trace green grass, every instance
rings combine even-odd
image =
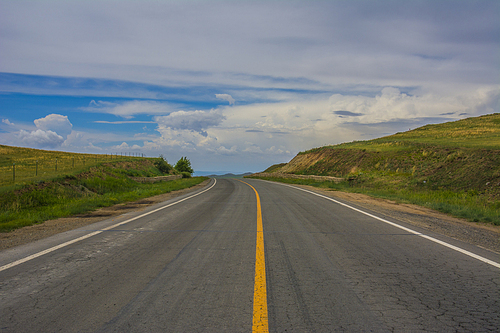
[[[125,161],[131,162],[143,158],[122,156],[107,154],[83,154],[15,147],[0,145],[0,186],[9,186],[15,184],[25,184],[36,181],[48,180],[69,174],[77,174],[93,166],[108,162]]]
[[[120,203],[138,200],[144,198],[190,187],[200,183],[206,179],[202,177],[184,178],[172,181],[149,184],[141,184],[125,179],[116,179],[112,177],[107,177],[103,180],[98,181],[94,178],[77,183],[62,184],[58,182],[49,182],[45,187],[34,190],[28,190],[24,193],[13,194],[13,192],[5,193],[0,200],[0,232],[7,232],[21,227],[43,222],[47,220],[79,214]]]
[[[479,117],[473,117],[453,122],[427,125],[416,129],[372,140],[362,141],[357,141],[331,146],[317,148],[301,153],[303,154],[326,148],[337,149],[363,149],[373,151],[388,151],[403,150],[409,147],[422,146],[438,146],[450,148],[461,148],[500,149],[500,113],[496,113]]]
[[[5,232],[51,219],[79,214],[115,204],[136,200],[193,186],[207,179],[202,177],[186,178],[172,181],[142,184],[134,181],[131,177],[152,177],[164,175],[157,167],[158,158],[121,157],[106,155],[90,155],[48,151],[4,146],[0,146],[0,170],[7,168],[16,160],[16,182],[8,181],[0,184],[0,211],[0,232]],[[57,172],[54,168],[44,172],[42,165],[57,158],[58,164]],[[38,161],[39,177],[34,177],[30,169],[33,165],[33,161]]]

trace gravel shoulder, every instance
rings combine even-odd
[[[333,191],[305,185],[296,185],[316,192],[320,192],[328,196],[351,202],[356,205],[398,220],[475,245],[495,252],[500,253],[500,226],[496,226],[469,222],[463,219],[455,218],[424,207],[408,204],[400,204],[389,200],[374,198],[361,194]],[[84,214],[76,216],[47,221],[43,223],[23,228],[7,233],[0,233],[0,250],[10,248],[45,238],[66,231],[81,227],[132,211],[139,211],[151,205],[168,200],[199,189],[205,186],[210,181],[208,180],[193,187],[148,198],[133,202],[115,205]]]

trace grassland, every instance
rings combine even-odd
[[[344,191],[356,192],[424,206],[473,221],[500,225],[500,113],[436,125],[429,125],[410,131],[368,141],[359,141],[337,145],[317,148],[301,153],[286,165],[271,166],[266,172],[282,172],[298,174],[344,177],[345,181],[338,184],[327,182],[288,180],[286,182],[303,183]]]
[[[3,161],[8,160],[23,160],[20,164],[29,165],[36,157],[39,161],[54,159],[72,161],[69,167],[48,172],[33,182],[29,176],[14,184],[10,183],[0,187],[0,232],[5,232],[51,219],[79,214],[119,203],[131,201],[193,186],[200,183],[207,178],[202,177],[184,178],[172,181],[143,184],[134,181],[131,177],[151,177],[164,175],[157,167],[158,159],[148,158],[126,158],[108,157],[107,162],[103,159],[95,158],[88,160],[88,155],[61,153],[2,146],[3,151],[11,151],[11,156],[2,156]],[[72,159],[83,161],[84,156],[87,164],[73,168]]]
[[[496,113],[479,117],[473,117],[453,122],[449,122],[441,124],[428,125],[412,130],[377,139],[366,141],[357,141],[319,148],[316,149],[328,148],[339,149],[345,148],[364,149],[375,151],[397,150],[401,149],[412,144],[421,145],[439,146],[453,148],[472,148],[494,150],[500,150],[500,113]]]
[[[107,154],[84,154],[64,152],[15,147],[0,145],[0,186],[30,183],[28,182],[47,180],[64,175],[71,174],[76,174],[96,165],[106,162],[119,161],[130,161],[138,158],[136,157]]]

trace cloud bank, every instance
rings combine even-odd
[[[0,0],[3,15],[0,23],[2,54],[0,65],[0,141],[5,143],[91,152],[128,149],[154,156],[162,154],[173,160],[189,153],[195,168],[216,169],[261,170],[273,163],[287,161],[300,151],[323,145],[378,137],[433,122],[441,122],[500,111],[500,36],[500,1],[391,1],[215,1],[211,2],[173,1],[32,2]]]

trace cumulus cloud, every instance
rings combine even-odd
[[[168,116],[157,116],[153,119],[158,123],[159,127],[181,130],[185,130],[197,132],[206,137],[208,135],[205,130],[211,127],[217,126],[226,118],[219,110],[213,110],[209,111],[179,111],[170,113]]]
[[[203,134],[194,131],[174,129],[160,125],[156,130],[162,135],[158,138],[152,139],[147,145],[151,147],[167,148],[170,149],[172,148],[186,152],[192,152],[197,151],[198,147],[208,151],[214,151],[219,145],[216,137],[203,132]]]
[[[24,130],[20,130],[17,136],[20,141],[25,145],[32,147],[43,148],[55,148],[59,146],[64,142],[64,138],[56,133],[50,130],[45,131],[40,129],[36,129],[38,130],[29,132]]]
[[[252,144],[243,150],[243,152],[248,153],[261,154],[263,153],[260,147],[254,144]]]
[[[442,94],[438,94],[431,92],[423,92],[412,95],[402,92],[398,88],[392,87],[384,87],[380,93],[373,97],[361,96],[349,96],[338,94],[334,94],[329,98],[330,108],[333,110],[346,110],[344,111],[333,111],[334,114],[345,116],[356,116],[356,122],[365,123],[375,123],[392,121],[396,119],[414,119],[424,117],[434,117],[456,115],[466,113],[471,115],[484,113],[485,109],[493,113],[498,106],[499,89],[485,90],[481,89],[466,93]],[[445,122],[447,118],[443,118]]]
[[[11,132],[10,134],[11,138],[5,142],[12,144],[38,148],[54,148],[62,146],[66,139],[72,132],[72,125],[67,116],[56,114],[50,114],[45,117],[33,120],[37,130],[29,130],[21,128],[19,131]],[[14,124],[4,118],[2,122],[13,127]]]
[[[46,116],[46,117],[34,120],[35,125],[39,130],[46,131],[52,131],[65,138],[72,132],[72,128],[73,126],[69,120],[67,116],[56,114],[50,114]]]
[[[117,151],[121,151],[121,152],[125,151],[130,150],[134,151],[141,150],[142,147],[136,144],[130,145],[126,142],[123,142],[119,145],[111,146],[110,148],[113,150]]]
[[[215,94],[216,98],[228,101],[230,105],[234,104],[235,102],[234,98],[231,95],[227,94]]]
[[[282,146],[279,148],[278,148],[274,146],[269,147],[271,148],[266,149],[266,153],[274,154],[279,155],[285,154],[289,154],[292,153],[288,150],[283,146]]]
[[[237,146],[233,146],[229,149],[228,150],[225,146],[221,146],[215,151],[218,153],[222,155],[235,155],[237,152]]]

